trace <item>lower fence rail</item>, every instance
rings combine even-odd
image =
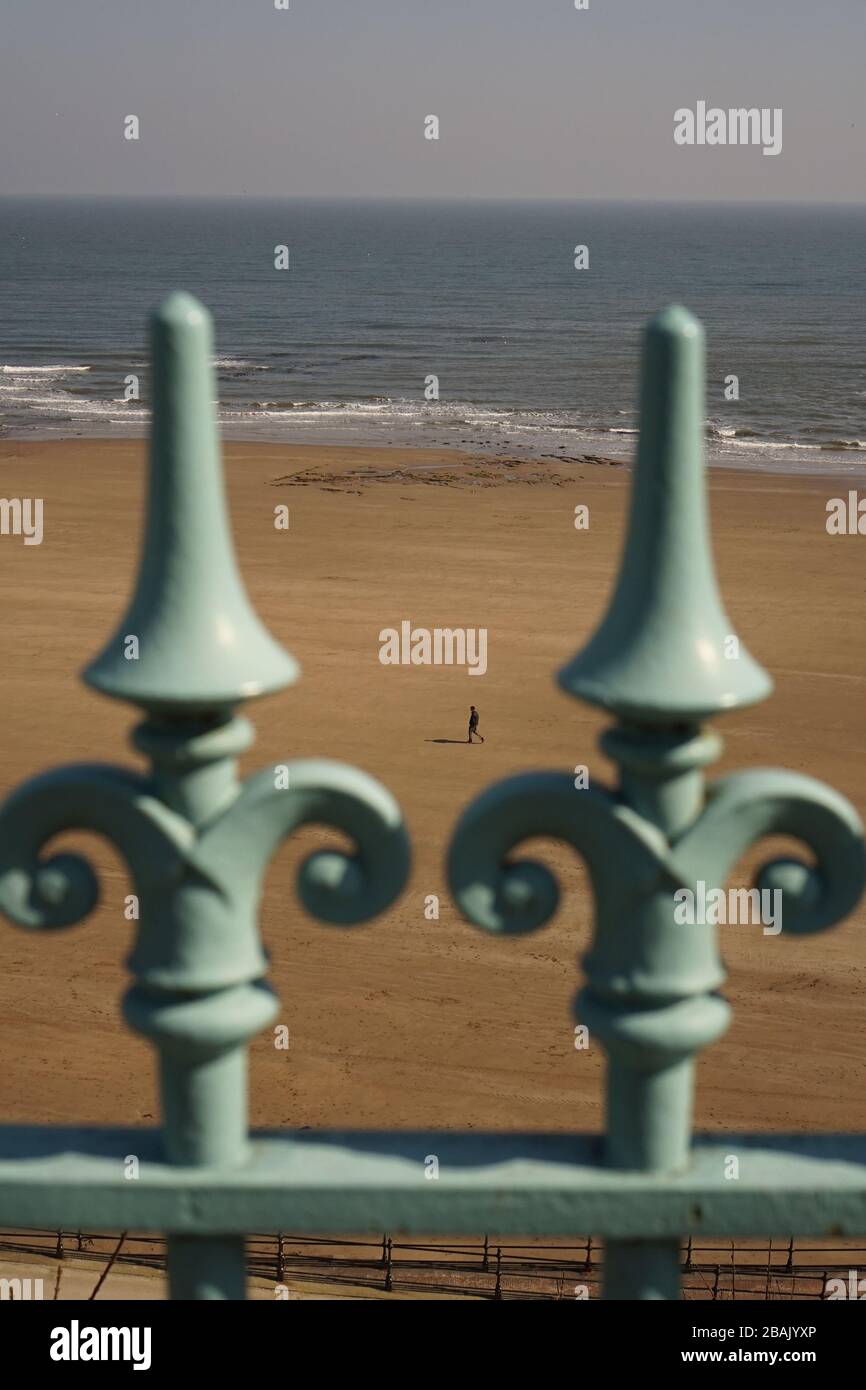
[[[0,1223],[55,1229],[69,1226],[124,1230],[157,1229],[177,1237],[226,1238],[264,1229],[340,1235],[346,1232],[397,1230],[417,1235],[487,1232],[497,1237],[542,1236],[569,1238],[588,1230],[615,1241],[669,1244],[693,1236],[751,1236],[758,1232],[835,1237],[866,1236],[866,1135],[697,1135],[687,1162],[680,1171],[657,1173],[604,1167],[599,1135],[426,1132],[383,1133],[310,1131],[254,1134],[244,1161],[224,1166],[182,1167],[166,1162],[158,1130],[0,1127]],[[732,1155],[737,1159],[737,1179],[730,1178]],[[437,1178],[428,1179],[435,1157]]]
[[[610,1169],[599,1162],[599,1135],[308,1132],[253,1135],[246,1160],[233,1166],[182,1167],[165,1162],[158,1131],[0,1128],[0,1224],[52,1231],[58,1256],[71,1224],[83,1253],[94,1229],[169,1233],[149,1246],[153,1259],[166,1260],[174,1297],[242,1297],[249,1273],[281,1285],[291,1277],[324,1283],[493,1297],[595,1297],[604,1269],[606,1298],[617,1285],[610,1261],[631,1252],[646,1262],[646,1296],[657,1296],[656,1251],[665,1248],[664,1298],[823,1297],[831,1266],[843,1280],[854,1266],[825,1258],[821,1270],[795,1262],[793,1240],[860,1238],[866,1233],[866,1137],[847,1135],[698,1136],[684,1170],[665,1174]],[[761,1229],[783,1239],[777,1260],[756,1258],[745,1242]],[[461,1243],[456,1236],[487,1230],[482,1248]],[[133,1237],[125,1234],[113,1260],[131,1259]],[[606,1240],[607,1258],[580,1231]],[[557,1241],[555,1246],[513,1244],[523,1238]],[[705,1242],[725,1237],[729,1244],[708,1253]],[[210,1257],[223,1246],[229,1254],[221,1266]],[[731,1155],[737,1156],[737,1179],[729,1178]],[[360,1233],[350,1245],[343,1233]],[[405,1243],[413,1234],[425,1243]]]

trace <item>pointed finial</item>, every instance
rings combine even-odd
[[[202,711],[235,706],[244,700],[283,688],[298,678],[298,664],[270,636],[251,607],[238,571],[226,511],[214,402],[216,394],[212,365],[212,326],[209,312],[192,296],[179,292],[171,294],[151,317],[153,396],[146,533],[136,588],[125,615],[101,654],[84,669],[83,680],[107,695],[162,712]]]
[[[654,724],[692,722],[766,698],[772,688],[771,680],[737,640],[720,600],[713,566],[707,522],[703,454],[704,406],[704,334],[700,322],[681,306],[671,306],[649,321],[645,335],[641,383],[640,438],[627,536],[616,590],[604,619],[587,646],[557,676],[562,688],[576,697],[609,710],[626,720]]]

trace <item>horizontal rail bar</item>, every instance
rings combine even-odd
[[[24,1226],[160,1229],[183,1234],[232,1234],[284,1230],[326,1234],[392,1230],[396,1233],[585,1234],[620,1238],[654,1238],[706,1233],[717,1235],[866,1235],[866,1135],[766,1135],[698,1137],[688,1168],[674,1175],[616,1171],[602,1166],[599,1135],[524,1135],[429,1132],[388,1134],[326,1131],[253,1135],[247,1162],[228,1168],[184,1168],[164,1163],[159,1131],[142,1129],[95,1130],[0,1127],[0,1222]],[[739,1160],[739,1178],[726,1178],[732,1154]],[[438,1161],[438,1178],[427,1178],[432,1155]],[[138,1177],[130,1177],[130,1155],[138,1160]]]

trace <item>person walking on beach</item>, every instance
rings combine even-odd
[[[483,744],[484,738],[478,732],[479,715],[474,704],[470,708],[470,713],[467,742],[472,743],[473,734],[480,739]]]

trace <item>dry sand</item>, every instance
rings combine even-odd
[[[383,780],[403,804],[413,838],[416,865],[408,892],[387,916],[352,932],[324,928],[303,915],[293,889],[298,858],[326,837],[312,830],[282,850],[266,880],[262,928],[292,1045],[286,1054],[263,1035],[251,1047],[252,1120],[256,1126],[438,1127],[596,1129],[601,1126],[602,1055],[575,1051],[569,1007],[592,920],[586,871],[568,849],[546,845],[544,853],[563,878],[564,902],[554,925],[532,936],[499,941],[463,923],[448,900],[441,862],[451,830],[465,802],[490,783],[514,771],[587,763],[597,779],[612,773],[595,744],[603,719],[557,691],[551,674],[589,635],[605,607],[619,552],[628,480],[626,469],[561,463],[496,465],[456,454],[235,444],[226,449],[232,514],[241,565],[252,600],[271,630],[303,663],[301,683],[251,709],[259,734],[244,769],[315,753],[354,762]],[[140,544],[144,449],[138,441],[6,442],[0,444],[0,495],[45,498],[45,540],[40,547],[2,536],[3,613],[0,648],[4,736],[0,750],[0,791],[51,765],[72,760],[139,761],[125,741],[136,714],[86,691],[75,673],[102,646],[127,600]],[[766,704],[718,722],[727,747],[718,769],[776,764],[825,778],[866,813],[864,546],[863,538],[826,536],[824,504],[847,484],[721,472],[712,475],[712,521],[721,584],[735,629],[776,679],[776,693]],[[745,926],[721,928],[734,1026],[700,1061],[695,1123],[704,1129],[863,1129],[866,1125],[864,998],[866,955],[863,906],[844,925],[817,937],[789,941]],[[128,879],[116,855],[95,839],[72,838],[91,847],[103,884],[103,903],[85,925],[48,937],[0,929],[0,1111],[5,1122],[149,1124],[159,1117],[151,1055],[118,1019],[132,928],[122,914]],[[406,618],[421,626],[487,627],[490,669],[482,679],[455,668],[388,668],[378,662],[378,633]],[[479,705],[484,746],[435,741],[464,738],[469,702]],[[292,509],[289,532],[274,530],[273,508],[283,501]],[[580,501],[590,505],[590,530],[575,531],[572,511]],[[440,921],[424,920],[424,897],[441,895]]]

